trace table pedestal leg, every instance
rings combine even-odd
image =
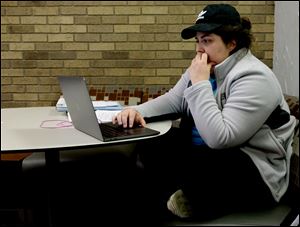
[[[59,151],[49,150],[51,151],[45,152],[46,170],[47,184],[47,188],[48,210],[47,209],[48,215],[48,221],[49,227],[54,227],[56,226],[55,219],[55,204],[55,196],[57,192],[57,188],[56,186],[58,182],[57,181],[57,176],[59,165],[60,160],[59,155]]]

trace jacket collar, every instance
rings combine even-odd
[[[249,50],[247,48],[243,48],[231,55],[222,62],[215,66],[214,71],[214,72],[218,86],[223,82],[225,78],[231,70],[236,64],[238,62],[247,54]]]

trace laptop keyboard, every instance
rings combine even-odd
[[[123,127],[116,124],[115,125],[111,123],[104,123],[100,124],[101,131],[104,137],[114,137],[128,135],[134,134],[132,133],[140,128],[138,127],[128,129],[124,128]]]

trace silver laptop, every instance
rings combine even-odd
[[[103,123],[99,123],[92,103],[86,83],[85,79],[83,77],[69,76],[58,76],[58,78],[63,96],[65,100],[69,114],[70,114],[73,124],[76,129],[81,131],[102,141],[108,141],[129,139],[133,138],[151,136],[159,134],[161,132],[145,127],[138,126],[131,128],[124,128],[120,126],[112,124],[112,122]]]

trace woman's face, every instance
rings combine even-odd
[[[211,63],[212,67],[212,68],[226,59],[230,54],[230,53],[235,47],[236,46],[235,41],[233,41],[226,45],[223,41],[221,37],[213,33],[211,33],[197,32],[196,39],[196,52],[205,53],[208,55],[208,63]]]

